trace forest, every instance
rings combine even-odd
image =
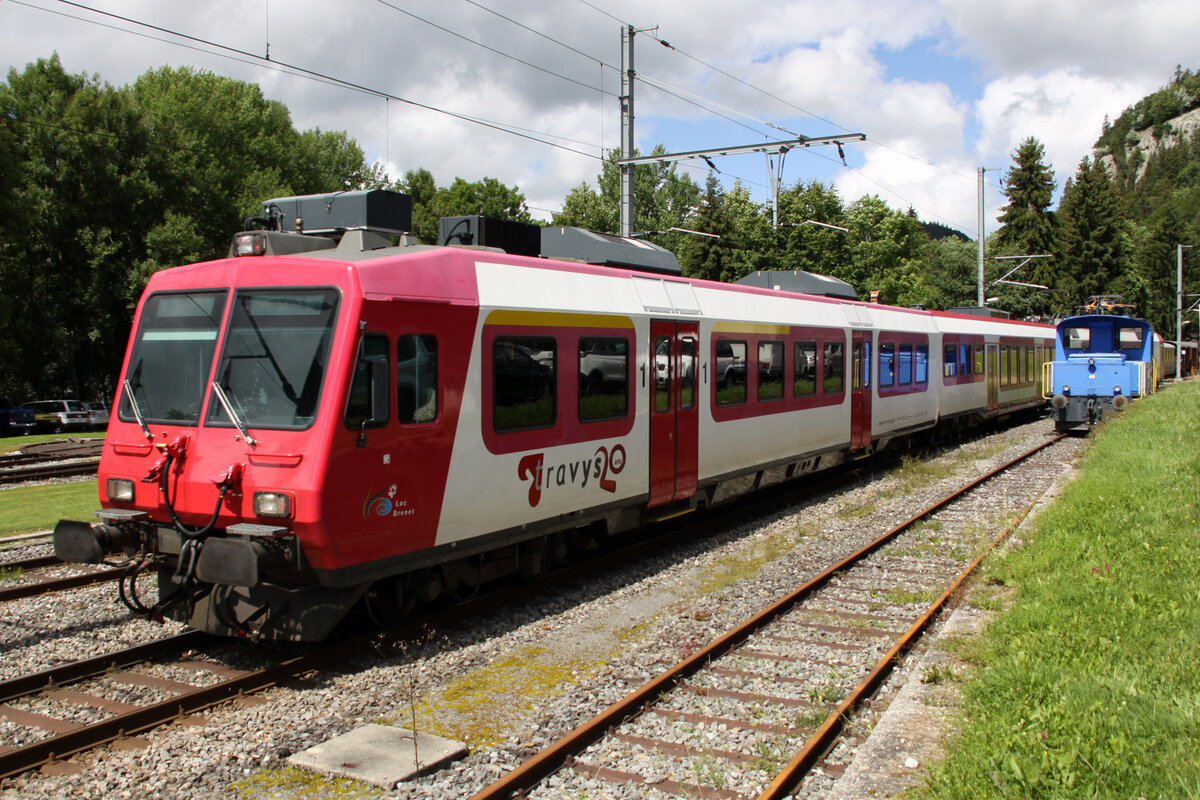
[[[295,130],[288,109],[252,84],[189,68],[160,67],[119,88],[95,76],[67,74],[56,56],[13,70],[0,86],[0,329],[6,358],[0,364],[0,390],[18,400],[45,396],[111,400],[135,304],[150,275],[157,270],[225,255],[232,235],[270,197],[382,187],[408,193],[413,199],[413,234],[434,244],[440,215],[475,214],[532,222],[522,192],[493,178],[440,184],[428,170],[416,168],[391,182],[344,131]],[[1177,122],[1200,107],[1200,76],[1179,68],[1168,85],[1101,125],[1095,149],[1066,180],[1057,208],[1051,208],[1057,180],[1045,163],[1044,145],[1030,136],[1021,141],[1002,177],[1005,202],[998,229],[987,238],[987,281],[992,282],[1017,263],[1000,256],[1041,255],[1012,279],[1048,288],[992,284],[989,305],[1021,318],[1051,319],[1071,313],[1093,295],[1118,294],[1169,338],[1174,338],[1176,246],[1200,241],[1200,133],[1176,131]],[[729,282],[755,270],[809,270],[849,281],[865,301],[876,291],[880,302],[943,309],[976,304],[977,243],[960,232],[920,220],[912,209],[894,209],[874,195],[846,203],[832,185],[801,181],[780,189],[780,220],[818,220],[847,230],[804,224],[772,226],[772,208],[753,201],[744,185],[726,189],[710,174],[703,187],[670,164],[639,166],[635,174],[636,231],[665,231],[675,226],[719,235],[719,239],[671,232],[648,237],[678,254],[685,275]],[[617,232],[618,171],[615,152],[603,165],[594,185],[585,182],[570,191],[550,223]],[[1184,267],[1185,310],[1200,291],[1200,256],[1187,255]],[[1196,339],[1195,320],[1184,338]]]

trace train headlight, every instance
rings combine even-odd
[[[278,518],[287,518],[291,516],[292,510],[291,496],[281,492],[260,491],[253,494],[253,509],[256,516]]]
[[[235,256],[262,256],[266,250],[266,236],[261,232],[255,231],[253,232],[243,232],[235,235],[233,249]]]
[[[106,481],[106,495],[108,500],[118,502],[133,502],[134,498],[134,483],[132,479],[114,478],[108,478]]]

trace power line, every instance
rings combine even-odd
[[[605,62],[600,58],[580,50],[562,41],[511,18],[481,4],[475,0],[462,0],[465,2],[557,45],[579,55],[596,62],[602,67],[607,68],[619,74],[620,68]]]
[[[596,91],[614,98],[618,96],[600,88],[569,77],[540,66],[487,45],[394,5],[386,0],[375,0],[380,4],[395,11],[432,27],[454,37],[495,54],[557,78],[577,85],[592,91]]]
[[[524,132],[517,127],[443,109],[340,78],[276,59],[270,59],[236,48],[110,12],[97,9],[69,0],[55,0],[65,5],[198,44],[218,51],[205,50],[177,42],[97,22],[86,18],[60,14],[90,24],[94,24],[147,38],[252,65],[381,98],[397,101],[418,108],[478,125],[596,160],[598,156],[546,140]],[[59,13],[17,0],[8,0],[35,10]]]

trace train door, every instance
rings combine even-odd
[[[997,344],[987,344],[986,350],[987,409],[988,413],[996,413],[998,409],[999,371],[1000,367]]]
[[[871,445],[871,419],[872,397],[871,372],[871,352],[872,332],[854,330],[852,334],[851,424],[851,450],[866,449]]]
[[[698,397],[696,381],[699,348],[698,323],[651,320],[652,392],[650,431],[650,507],[690,497],[697,488],[698,442]]]

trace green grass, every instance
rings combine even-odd
[[[9,453],[14,452],[28,445],[47,441],[64,440],[69,436],[73,438],[104,438],[104,431],[83,431],[66,434],[33,434],[20,436],[0,437],[0,453]]]
[[[928,785],[913,796],[923,798],[1200,798],[1200,538],[1200,384],[1191,381],[1140,401],[1097,433],[1080,466],[1079,476],[1037,520],[1022,546],[990,569],[1012,592],[1012,607],[991,624],[982,642],[967,653],[978,674],[965,686],[963,734],[953,742],[946,760],[932,769]]]
[[[17,534],[49,529],[53,529],[59,519],[72,519],[89,522],[93,520],[93,511],[99,508],[97,480],[14,488],[0,490],[0,538]]]

